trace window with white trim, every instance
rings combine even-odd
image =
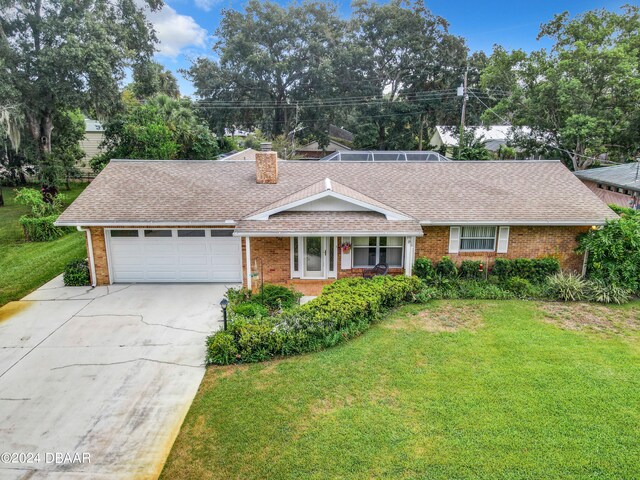
[[[497,226],[463,226],[461,230],[460,247],[460,251],[495,251]]]
[[[352,237],[352,258],[354,268],[365,268],[372,267],[379,263],[386,263],[391,267],[403,267],[404,245],[404,237]]]

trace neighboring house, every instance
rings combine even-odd
[[[225,128],[225,131],[224,136],[229,137],[238,137],[243,138],[247,137],[250,133],[250,132],[239,129],[233,129]]]
[[[231,161],[256,161],[256,154],[261,151],[249,148],[246,149],[238,152],[234,152],[227,154],[223,154],[216,159],[220,160]]]
[[[80,142],[80,146],[84,151],[86,155],[82,161],[82,165],[79,166],[80,170],[87,173],[92,171],[89,165],[89,161],[95,156],[101,153],[100,145],[104,139],[104,129],[101,123],[96,120],[85,118],[85,138]]]
[[[415,258],[425,256],[435,261],[448,254],[456,263],[469,258],[491,263],[496,258],[541,257],[551,255],[557,258],[564,269],[581,271],[584,257],[575,253],[576,235],[617,216],[605,205],[559,161],[318,161],[278,161],[276,152],[258,152],[256,162],[112,160],[83,193],[61,215],[55,224],[86,229],[89,260],[93,284],[103,285],[132,282],[238,282],[255,289],[262,281],[293,286],[306,294],[318,294],[323,285],[337,278],[358,276],[381,261],[389,264],[391,274],[411,274]]]
[[[501,146],[506,145],[512,136],[515,128],[519,131],[526,134],[530,133],[529,127],[514,127],[506,125],[494,125],[492,126],[467,126],[465,132],[468,133],[473,132],[474,136],[478,138],[482,137],[486,143],[485,145],[486,149],[492,152],[497,152]],[[446,126],[436,126],[436,129],[429,142],[431,146],[439,149],[444,146],[447,148],[453,148],[458,146],[458,127]]]
[[[620,165],[597,168],[580,171],[575,172],[575,175],[598,196],[601,200],[607,204],[615,204],[624,207],[640,210],[640,162],[634,162]]]
[[[301,147],[295,150],[295,155],[298,157],[302,157],[308,159],[313,159],[317,160],[337,151],[350,151],[351,148],[335,140],[330,140],[328,145],[322,148],[317,141],[312,142]]]

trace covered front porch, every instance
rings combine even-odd
[[[388,264],[388,273],[394,275],[405,274],[410,276],[415,255],[415,239],[422,234],[422,230],[415,222],[387,220],[383,215],[372,212],[283,212],[261,221],[242,221],[237,226],[233,235],[243,237],[243,280],[246,287],[255,290],[263,283],[272,283],[292,286],[306,295],[318,295],[324,286],[340,278],[362,276],[363,272],[381,263]]]

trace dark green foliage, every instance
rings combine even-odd
[[[466,279],[474,279],[478,280],[484,278],[484,271],[481,271],[480,267],[484,263],[480,261],[467,260],[462,261],[459,269],[460,277]]]
[[[88,263],[86,259],[75,260],[68,263],[65,267],[63,278],[65,286],[86,286],[90,284],[90,276]]]
[[[603,227],[596,230],[591,230],[579,239],[579,251],[584,252],[588,250],[587,278],[594,280],[600,280],[609,284],[614,284],[634,292],[640,292],[640,217],[626,214],[621,218],[607,222]]]
[[[327,348],[361,333],[389,309],[414,299],[420,288],[420,280],[415,277],[404,277],[380,276],[369,280],[357,278],[339,280],[324,288],[322,295],[304,305],[291,308],[276,316],[258,316],[251,318],[235,315],[229,323],[227,332],[218,332],[207,339],[207,363],[226,364],[234,362],[257,362],[279,355],[290,355]],[[276,289],[271,287],[271,292],[275,295]]]
[[[280,285],[264,284],[259,293],[252,296],[252,301],[263,305],[272,312],[290,308],[297,304],[302,295],[293,289]]]
[[[481,280],[471,280],[455,279],[433,285],[424,285],[416,297],[417,302],[426,303],[431,300],[446,299],[475,299],[498,300],[506,300],[515,298],[514,294],[508,290],[496,284]]]
[[[438,263],[436,267],[436,273],[441,276],[445,278],[449,278],[449,279],[457,277],[458,273],[458,270],[454,262],[448,257],[444,256]]]
[[[503,287],[508,291],[514,294],[516,298],[529,298],[535,295],[535,292],[531,282],[526,279],[519,277],[510,277],[504,281]]]
[[[557,259],[550,257],[535,259],[522,258],[516,259],[509,259],[497,258],[494,263],[492,270],[492,274],[496,276],[502,281],[512,277],[519,277],[535,283],[543,283],[548,276],[558,273],[560,270],[560,265]]]
[[[259,303],[253,302],[247,302],[245,303],[241,303],[232,307],[232,311],[238,315],[250,318],[268,316],[269,312],[268,308]]]
[[[59,227],[54,225],[54,223],[57,219],[59,215],[55,215],[43,217],[31,217],[26,215],[19,218],[19,222],[23,229],[24,235],[26,240],[32,242],[44,242],[54,240],[63,236],[71,231],[71,229],[67,227]]]
[[[238,288],[229,288],[226,293],[225,297],[226,296],[231,306],[239,304],[245,302],[250,302],[252,297],[252,293],[249,289],[242,287]]]
[[[422,280],[430,281],[434,279],[436,272],[431,259],[424,257],[416,258],[413,269],[413,273]]]

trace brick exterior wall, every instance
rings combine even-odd
[[[427,257],[437,262],[443,256],[448,255],[458,263],[465,259],[485,261],[489,266],[496,257],[511,258],[537,258],[547,256],[554,256],[559,260],[563,269],[581,272],[584,257],[573,252],[577,245],[576,236],[580,233],[586,231],[589,227],[522,227],[514,226],[510,228],[508,254],[498,254],[494,252],[464,252],[452,255],[448,254],[449,227],[443,226],[423,227],[424,237],[416,238],[416,257]],[[250,240],[251,268],[253,273],[260,273],[260,266],[262,261],[263,282],[290,285],[308,295],[318,295],[323,287],[334,279],[317,280],[290,279],[290,237],[255,237]],[[106,285],[110,284],[104,233],[104,229],[100,227],[90,227],[93,248],[97,285]],[[361,276],[364,269],[340,270],[342,253],[338,247],[338,278]],[[247,286],[246,269],[246,239],[242,238],[243,285]],[[252,279],[252,288],[257,289],[262,279],[255,275]],[[403,273],[403,269],[391,269],[389,273],[395,275]],[[122,228],[158,228],[156,227],[136,226]],[[170,228],[205,228],[176,226]],[[222,226],[208,228],[226,228]]]
[[[495,258],[538,258],[548,256],[552,256],[558,259],[563,270],[581,272],[583,263],[583,255],[574,253],[577,243],[576,238],[578,234],[587,231],[589,227],[519,226],[510,227],[509,241],[507,253],[503,254],[492,252],[462,252],[458,254],[448,254],[449,234],[449,226],[434,226],[432,227],[423,227],[424,236],[416,239],[416,257],[426,257],[438,262],[444,255],[449,256],[458,264],[463,260],[481,260],[491,266]]]
[[[277,153],[269,151],[270,152],[259,152],[255,154],[256,160],[256,181],[260,184],[276,184],[278,179],[278,164]]]

